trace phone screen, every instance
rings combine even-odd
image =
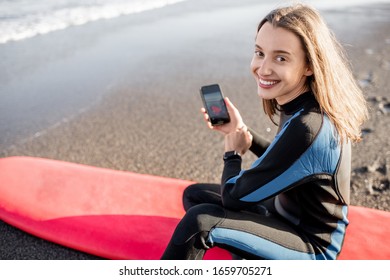
[[[203,102],[208,114],[212,125],[219,125],[230,122],[230,119],[222,93],[219,86],[216,83],[215,85],[203,86],[201,90]]]

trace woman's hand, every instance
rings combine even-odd
[[[240,155],[244,155],[248,150],[250,147],[252,143],[253,137],[249,131],[248,130],[246,126],[242,126],[244,127],[240,128],[235,131],[225,135],[225,152],[231,151],[235,151],[239,153]]]
[[[207,123],[208,127],[213,130],[219,131],[223,134],[226,135],[235,131],[245,126],[243,122],[242,118],[238,110],[231,102],[227,97],[225,97],[225,101],[230,118],[230,122],[222,125],[214,126],[210,123],[209,117],[205,109],[206,108],[201,108],[201,112],[204,114],[204,118]]]
[[[225,151],[235,151],[243,155],[248,150],[252,143],[253,136],[251,135],[243,121],[241,116],[237,108],[236,108],[226,96],[225,101],[230,118],[230,122],[222,125],[214,126],[210,123],[209,117],[205,109],[203,107],[200,111],[204,114],[204,118],[207,123],[208,127],[213,130],[220,131],[225,137]]]

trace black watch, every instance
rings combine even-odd
[[[238,152],[234,151],[227,151],[229,152],[225,152],[223,158],[225,160],[231,159],[234,158],[241,158],[241,156]]]

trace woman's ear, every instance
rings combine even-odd
[[[307,66],[307,67],[304,74],[306,76],[312,76],[313,74],[313,72],[310,66]]]

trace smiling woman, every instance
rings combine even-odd
[[[299,38],[289,31],[283,28],[274,27],[268,21],[260,29],[256,38],[255,53],[251,65],[252,72],[258,84],[258,95],[262,98],[268,100],[275,99],[280,106],[287,103],[308,90],[307,81],[307,77],[313,74],[305,58],[305,53]]]
[[[368,115],[365,99],[353,76],[343,49],[320,15],[313,9],[303,9],[286,8],[274,13],[269,14],[259,23],[256,43],[264,41],[274,51],[281,48],[284,54],[289,49],[291,61],[286,61],[284,69],[275,68],[273,75],[277,75],[280,71],[289,77],[280,81],[293,82],[293,78],[301,80],[295,81],[297,88],[292,84],[294,91],[290,92],[290,97],[280,103],[268,98],[263,99],[264,110],[271,119],[276,112],[278,106],[307,90],[311,91],[319,104],[320,109],[327,114],[342,139],[347,138],[353,141],[359,141],[361,137],[361,127]],[[257,78],[256,68],[259,64],[255,60],[252,64],[252,70]],[[305,88],[299,88],[303,81]],[[295,16],[286,16],[293,13]]]
[[[254,56],[251,65],[252,72],[258,85],[258,95],[262,98],[265,111],[271,119],[279,112],[279,130],[273,141],[269,143],[246,126],[237,108],[226,98],[226,102],[231,121],[224,125],[212,126],[206,111],[202,110],[209,127],[225,135],[225,145],[224,166],[221,185],[213,184],[193,184],[184,191],[183,198],[186,214],[177,227],[162,259],[201,259],[209,248],[216,246],[224,248],[241,257],[249,259],[304,259],[309,260],[337,259],[342,249],[348,224],[348,213],[350,197],[351,143],[360,139],[360,128],[367,115],[367,108],[362,94],[353,78],[338,44],[317,11],[305,5],[295,5],[271,11],[260,23],[257,30]],[[247,171],[241,168],[242,157],[250,149],[258,158]]]

